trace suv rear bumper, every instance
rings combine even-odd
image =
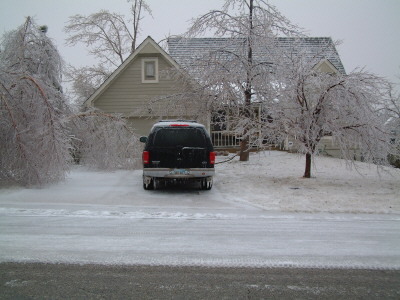
[[[198,178],[211,177],[215,175],[215,168],[194,168],[184,169],[162,168],[144,168],[143,171],[143,176],[150,177],[157,177],[174,179],[187,178]]]

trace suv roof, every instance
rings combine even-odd
[[[186,127],[200,127],[205,128],[205,126],[196,122],[197,121],[191,120],[162,120],[157,123],[153,125],[153,129],[155,127],[181,127],[179,126]]]

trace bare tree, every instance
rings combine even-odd
[[[188,62],[183,62],[183,66],[187,68],[188,73],[195,77],[200,85],[209,90],[209,94],[213,94],[214,110],[216,106],[235,102],[236,106],[241,105],[241,109],[237,111],[241,120],[247,120],[247,124],[242,121],[240,160],[245,161],[249,159],[249,138],[248,125],[252,123],[254,117],[251,106],[257,97],[257,92],[254,87],[254,83],[260,74],[269,72],[270,62],[265,56],[261,58],[255,55],[262,47],[264,54],[274,43],[274,39],[278,34],[282,35],[297,36],[301,34],[301,30],[284,17],[275,7],[262,0],[227,0],[221,10],[213,10],[193,20],[192,26],[182,40],[182,44],[189,42],[192,37],[199,37],[210,33],[220,38],[218,46],[213,45],[208,49],[203,47],[202,52],[192,54],[193,58]]]
[[[65,32],[70,35],[67,39],[67,45],[74,46],[79,43],[83,43],[87,47],[89,54],[98,60],[98,64],[115,67],[118,67],[124,60],[131,50],[129,46],[133,39],[133,37],[123,16],[119,14],[110,12],[106,10],[100,10],[102,11],[86,16],[77,14],[69,18],[68,24],[65,28]]]
[[[140,25],[141,21],[143,18],[143,14],[146,13],[152,16],[152,12],[148,4],[143,0],[128,0],[128,2],[132,2],[131,11],[133,27],[133,32],[132,36],[133,36],[131,51],[133,52],[136,49],[137,39],[140,32]]]
[[[66,109],[60,83],[62,62],[57,50],[44,31],[40,29],[29,16],[25,23],[16,30],[10,32],[3,37],[0,58],[0,174],[0,181],[13,181],[24,185],[43,184],[63,178],[68,168],[69,156],[69,138],[63,116]]]
[[[104,10],[87,16],[78,14],[70,17],[67,26],[63,29],[68,35],[66,42],[67,45],[74,46],[81,43],[85,45],[89,55],[94,57],[97,61],[95,65],[81,68],[76,68],[69,66],[70,71],[66,73],[68,81],[72,82],[72,94],[77,97],[76,102],[81,102],[83,98],[87,99],[88,92],[96,90],[105,79],[126,59],[129,54],[135,50],[137,41],[140,31],[140,23],[143,18],[143,14],[148,13],[151,17],[151,12],[150,8],[144,0],[129,0],[132,4],[130,12],[132,19],[128,20],[122,15]]]

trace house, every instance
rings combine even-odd
[[[152,99],[163,96],[177,94],[180,90],[180,82],[176,80],[163,71],[174,69],[179,70],[180,68],[176,61],[157,44],[151,37],[147,37],[139,46],[83,104],[87,107],[94,107],[108,113],[119,113],[127,117],[132,126],[139,135],[147,135],[154,123],[161,119],[168,119],[178,117],[188,119],[193,119],[194,115],[165,115],[163,107],[156,107],[148,108],[148,105]]]
[[[229,116],[226,116],[226,126],[213,126],[213,116],[203,109],[203,115],[199,115],[198,110],[186,110],[185,114],[172,112],[166,109],[168,105],[148,106],[153,99],[178,94],[183,88],[183,83],[175,77],[170,75],[168,71],[172,69],[178,72],[185,70],[192,78],[196,79],[196,70],[190,68],[194,58],[201,56],[208,52],[220,49],[226,49],[225,53],[233,52],[242,47],[245,40],[241,39],[213,38],[194,38],[190,39],[172,38],[168,39],[168,53],[157,44],[152,38],[148,37],[142,43],[124,62],[99,88],[85,103],[86,106],[93,106],[106,112],[123,113],[130,121],[139,135],[147,135],[152,125],[158,120],[176,118],[196,119],[205,124],[211,133],[215,147],[237,147],[240,141],[229,128]],[[275,46],[279,49],[293,53],[302,53],[318,59],[318,63],[313,67],[317,70],[329,73],[340,73],[345,74],[345,70],[331,38],[302,38],[298,39],[282,37],[275,39]],[[268,61],[272,66],[271,53],[266,53],[262,47],[254,50],[254,60]],[[259,109],[254,102],[255,110]],[[229,57],[222,57],[222,59],[229,59]],[[325,146],[326,152],[330,148]]]

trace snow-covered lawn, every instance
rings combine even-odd
[[[390,168],[378,169],[374,165],[358,162],[351,168],[341,159],[325,157],[317,157],[312,172],[314,178],[308,179],[303,178],[305,160],[304,156],[275,151],[252,154],[249,162],[240,162],[236,160],[229,163],[218,165],[216,183],[220,191],[225,194],[229,194],[235,201],[246,201],[268,210],[311,212],[388,213],[400,213],[400,169]]]
[[[302,178],[305,157],[278,151],[268,151],[251,155],[249,162],[239,162],[237,158],[227,163],[223,163],[216,166],[217,173],[212,191],[187,192],[183,191],[161,192],[143,191],[141,181],[141,170],[129,171],[102,172],[90,171],[77,167],[72,170],[66,181],[38,189],[10,188],[0,189],[0,201],[11,203],[46,203],[54,205],[61,204],[129,205],[133,203],[146,206],[162,206],[167,207],[171,205],[200,207],[206,199],[211,207],[213,200],[242,204],[250,204],[271,211],[296,212],[366,213],[400,213],[400,169],[388,168],[379,170],[374,166],[359,162],[355,168],[349,168],[343,160],[326,157],[318,157],[313,168],[313,178],[309,179]],[[220,161],[226,158],[221,156]]]

